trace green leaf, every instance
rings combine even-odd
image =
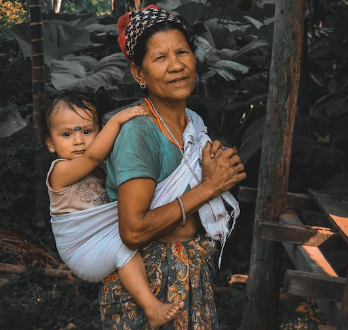
[[[202,3],[194,2],[195,1],[191,1],[178,7],[172,10],[172,12],[177,14],[179,15],[187,22],[191,25],[194,23],[201,17],[203,12],[206,6]]]
[[[249,67],[246,66],[236,62],[227,60],[221,60],[217,62],[212,66],[213,70],[214,68],[227,70],[231,70],[239,72],[243,74],[245,74],[249,71]]]
[[[264,129],[264,124],[265,118],[261,117],[251,123],[248,127],[243,134],[239,148],[238,154],[240,157],[244,165],[250,160],[260,153],[262,145],[262,140]]]
[[[110,20],[108,16],[75,16],[75,21],[55,20],[43,21],[43,30],[45,63],[49,66],[53,59],[60,60],[65,56],[71,54],[85,52],[85,51],[100,45],[101,44],[95,44],[90,42],[90,35],[109,35],[116,36],[119,34],[117,26],[113,20]],[[28,23],[23,23],[15,26],[10,30],[19,44],[24,56],[31,57],[31,50],[30,27]]]
[[[337,97],[337,95],[331,94],[326,94],[318,99],[314,105],[313,108],[313,112],[315,112],[322,113],[322,114],[326,113],[326,109],[328,105],[329,104],[333,102]]]
[[[238,52],[233,55],[232,59],[236,59],[243,56],[252,51],[254,51],[263,48],[268,48],[270,47],[269,43],[265,40],[254,40],[242,48],[238,50]]]
[[[208,82],[206,81],[216,75],[216,71],[209,70],[211,71],[208,71],[203,74],[202,73],[201,80],[204,83]]]
[[[337,97],[328,104],[326,106],[326,111],[327,115],[331,117],[332,116],[340,117],[342,115],[347,114],[348,110],[348,96],[341,95],[337,95]]]
[[[217,50],[217,55],[223,60],[230,60],[235,56],[238,51],[236,50],[227,49],[223,49],[221,50]]]
[[[231,30],[237,27],[233,24],[221,24],[220,20],[216,18],[207,20],[204,24],[206,31],[201,34],[204,37],[211,43],[214,48],[219,49],[233,49],[236,47],[236,43],[235,38]]]
[[[214,50],[210,43],[204,38],[200,36],[196,36],[194,40],[194,45],[196,46],[195,55],[196,53],[196,58],[198,63],[202,63],[206,60],[210,53],[212,53]]]
[[[163,9],[171,12],[172,11],[176,8],[181,5],[181,1],[179,0],[164,0],[157,2],[157,4],[156,5]]]
[[[215,69],[215,70],[217,73],[219,75],[224,79],[227,81],[235,81],[236,79],[236,78],[233,74],[226,70],[220,69]]]
[[[110,35],[118,36],[119,35],[119,31],[117,25],[118,24],[111,24],[107,25],[95,23],[96,24],[91,24],[86,26],[85,28],[88,32],[93,33],[104,33]]]
[[[64,56],[86,49],[89,44],[89,32],[85,29],[79,28],[75,26],[71,22],[59,21],[53,21],[47,22],[46,20],[43,24],[44,53],[44,57],[46,65],[50,65],[52,60],[57,59],[62,59]],[[13,27],[11,31],[19,44],[24,55],[31,57],[31,44],[29,28],[29,23],[23,23]]]
[[[13,134],[22,129],[28,125],[29,120],[27,117],[26,119],[22,118],[19,112],[19,107],[14,104],[9,104],[8,106],[4,108],[0,108],[0,138],[11,136]]]
[[[263,23],[249,16],[244,16],[244,18],[248,20],[250,22],[258,29],[260,29],[260,27],[264,25]]]
[[[254,95],[263,94],[267,94],[268,92],[268,74],[265,72],[260,72],[262,73],[258,73],[251,76],[246,77],[241,80],[241,87],[247,90],[253,94]]]
[[[102,58],[99,62],[91,56],[70,56],[62,61],[53,61],[51,68],[51,77],[53,86],[57,89],[60,90],[64,88],[75,87],[95,91],[102,87],[112,87],[122,80],[122,78],[126,71],[129,70],[125,59],[122,53],[118,53]]]
[[[194,42],[195,46],[206,50],[209,50],[214,48],[212,44],[205,38],[201,36],[196,36],[194,40]]]

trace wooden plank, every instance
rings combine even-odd
[[[322,211],[326,214],[329,220],[338,231],[348,245],[348,191],[344,192],[340,192],[320,191],[309,189],[309,194],[318,205]]]
[[[311,226],[307,226],[295,224],[282,224],[271,221],[259,221],[256,223],[257,229],[257,234],[259,239],[269,240],[274,241],[281,242],[285,242],[309,246],[333,247],[340,243],[342,240],[339,234],[335,232],[328,228]]]
[[[297,270],[321,274],[325,274],[331,276],[338,276],[335,271],[324,257],[319,248],[315,247],[295,245],[288,243],[284,243],[283,245],[291,259]],[[315,301],[328,322],[332,325],[337,325],[340,321],[341,307],[341,303],[325,300],[315,299]],[[295,212],[291,210],[288,210],[280,216],[279,222],[287,224],[302,224]]]
[[[291,209],[300,210],[318,210],[318,206],[315,203],[307,194],[295,193],[287,192],[287,196],[286,207]],[[238,190],[238,195],[237,199],[241,202],[250,203],[255,203],[257,196],[257,188],[253,188],[242,186]]]
[[[287,270],[285,274],[285,288],[288,293],[295,296],[324,299],[332,300],[337,301],[342,301],[342,292],[344,291],[346,280],[346,278],[324,275],[326,274],[317,274],[309,272],[300,271],[296,270]]]
[[[246,284],[248,279],[248,275],[240,274],[235,274],[230,276],[228,281],[229,285],[237,284]]]
[[[258,180],[258,191],[255,209],[255,221],[262,219],[277,221],[280,214],[286,206],[292,142],[298,91],[304,30],[304,23],[306,2],[302,0],[277,0],[275,7],[275,18],[273,42],[269,84],[269,91],[262,143],[262,150]],[[247,303],[244,309],[242,328],[246,330],[274,330],[278,329],[279,275],[281,255],[281,248],[280,243],[262,240],[258,239],[256,226],[254,226],[250,261],[249,274],[246,292],[247,296]]]
[[[337,327],[331,326],[319,325],[318,328],[318,330],[337,330]]]

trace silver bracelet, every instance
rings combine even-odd
[[[181,226],[183,226],[183,228],[186,224],[186,215],[184,207],[182,201],[180,197],[175,198],[177,199],[179,203],[181,208],[182,216]]]

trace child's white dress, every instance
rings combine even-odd
[[[119,235],[117,202],[110,203],[106,193],[105,184],[105,179],[99,179],[92,175],[88,175],[83,179],[60,191],[54,191],[50,186],[49,181],[49,177],[55,165],[60,161],[64,161],[64,159],[58,159],[53,161],[47,176],[46,182],[51,203],[51,220],[52,228],[55,238],[57,249],[61,258],[66,264],[72,272],[82,279],[91,282],[98,282],[119,268],[123,267],[134,255],[137,251],[131,250],[124,245]],[[100,167],[105,171],[105,166]]]

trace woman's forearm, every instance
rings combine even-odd
[[[120,233],[122,239],[127,246],[132,249],[136,249],[142,246],[147,242],[159,238],[175,227],[181,224],[183,216],[180,204],[177,200],[167,204],[151,210],[147,209],[146,211],[138,213],[132,212],[122,212],[126,211],[122,206],[122,188],[122,184],[119,189],[119,211]],[[205,203],[214,197],[214,192],[204,183],[200,184],[182,195],[181,198],[186,216],[188,217],[195,212]],[[150,180],[148,179],[139,179],[142,180]]]

